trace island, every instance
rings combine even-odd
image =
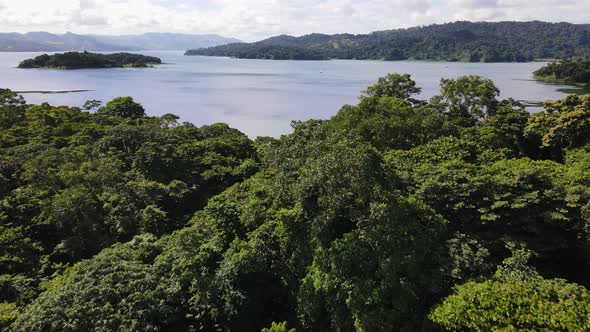
[[[18,66],[18,68],[37,68],[60,69],[76,69],[99,68],[121,68],[126,67],[143,68],[163,63],[160,58],[138,54],[126,53],[121,53],[105,54],[85,52],[69,52],[50,55],[44,54],[31,59],[24,60]]]
[[[527,62],[545,59],[566,59],[576,57],[590,57],[590,24],[553,23],[534,21],[532,22],[460,22],[374,32],[367,34],[310,34],[299,37],[284,35],[273,37],[253,43],[235,43],[213,47],[188,50],[185,55],[216,56],[253,59],[325,60],[330,59],[382,60],[390,61],[399,60],[419,60],[461,62]]]

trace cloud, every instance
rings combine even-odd
[[[491,8],[496,8],[500,6],[499,1],[501,0],[455,0],[451,1],[451,3],[460,8],[470,9]]]
[[[421,12],[423,13],[429,10],[432,6],[431,1],[425,0],[388,0],[392,7],[399,8],[406,10],[410,12]]]
[[[461,20],[528,20],[565,21],[580,23],[588,22],[587,14],[590,9],[590,1],[586,0],[373,0],[56,0],[50,1],[28,0],[0,0],[0,30],[22,32],[43,30],[53,32],[72,31],[78,33],[123,34],[156,31],[196,33],[216,33],[251,41],[282,33],[298,35],[315,32],[324,33],[366,33],[371,31]]]

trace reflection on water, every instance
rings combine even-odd
[[[24,70],[14,68],[21,60],[35,56],[40,53],[0,53],[0,86],[18,91],[40,92],[44,91],[59,92],[80,90],[76,93],[55,93],[49,94],[31,93],[24,95],[27,100],[35,103],[47,101],[53,104],[80,106],[87,100],[95,99],[105,101],[121,95],[130,95],[143,104],[150,115],[173,113],[179,115],[183,121],[189,121],[199,125],[221,122],[226,122],[253,137],[260,135],[276,136],[289,132],[291,120],[306,120],[312,118],[328,118],[334,115],[343,104],[356,104],[359,93],[379,77],[391,72],[410,73],[423,89],[422,98],[426,99],[437,93],[440,79],[468,75],[479,75],[492,79],[501,90],[503,99],[509,97],[534,103],[543,100],[560,98],[565,94],[557,90],[564,86],[547,85],[531,80],[532,72],[541,67],[544,63],[519,63],[484,64],[476,63],[348,61],[275,61],[198,57],[186,57],[180,52],[141,52],[160,57],[166,63],[155,68],[141,69],[128,68],[122,69],[55,70],[35,69]]]

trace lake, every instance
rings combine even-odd
[[[77,70],[16,69],[16,65],[22,60],[36,56],[42,53],[0,53],[0,87],[20,91],[92,90],[84,92],[57,94],[24,94],[26,100],[33,103],[48,102],[54,105],[80,106],[87,100],[96,99],[105,102],[117,96],[131,96],[143,105],[149,115],[176,114],[186,121],[199,125],[221,122],[227,123],[252,137],[261,136],[277,136],[290,132],[290,121],[316,118],[327,119],[334,115],[344,104],[355,104],[361,91],[385,74],[394,72],[409,73],[423,90],[422,98],[428,98],[438,93],[440,79],[469,75],[479,75],[492,79],[501,90],[501,97],[532,101],[562,98],[565,94],[557,90],[562,86],[539,83],[531,79],[532,72],[544,65],[543,63],[498,63],[492,64],[400,61],[394,62],[344,60],[322,61],[276,61],[184,56],[178,51],[140,53],[160,57],[167,64],[147,69],[99,69]]]

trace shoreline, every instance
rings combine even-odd
[[[563,85],[569,87],[559,88],[557,89],[558,91],[570,94],[585,94],[590,93],[590,84],[586,83],[578,82],[571,82],[573,81],[555,79],[549,76],[536,76],[536,75],[532,77],[536,81],[551,85]]]
[[[383,58],[379,59],[368,59],[346,58],[337,58],[315,59],[279,59],[257,58],[252,58],[231,56],[215,55],[191,54],[186,54],[186,51],[182,56],[189,57],[198,57],[221,58],[244,60],[281,61],[311,62],[315,61],[319,62],[340,61],[363,61],[386,62],[426,62],[449,63],[476,64],[517,64],[540,63],[546,63],[551,61],[544,59],[537,59],[529,61],[501,61],[487,62],[457,61],[434,59],[416,59],[412,58],[395,60],[388,60]]]

